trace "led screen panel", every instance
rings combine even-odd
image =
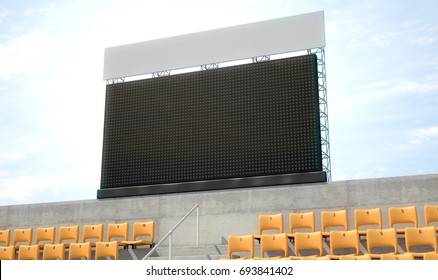
[[[162,193],[166,193],[167,184],[265,176],[318,172],[322,171],[320,126],[316,56],[312,54],[284,59],[188,73],[107,85],[101,183],[101,190],[134,186],[160,186]],[[187,191],[183,186],[180,191]]]

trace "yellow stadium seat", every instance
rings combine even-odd
[[[340,256],[339,260],[372,260],[371,256],[369,254],[365,254],[363,255],[344,255]]]
[[[59,230],[59,234],[58,241],[59,245],[61,243],[65,244],[65,248],[69,248],[71,243],[78,243],[79,235],[79,228],[78,224],[73,226],[61,226]]]
[[[38,260],[39,258],[39,254],[40,250],[38,245],[21,245],[19,246],[18,255],[18,260]]]
[[[292,241],[294,239],[295,235],[295,230],[298,229],[309,229],[311,233],[312,232],[315,232],[315,217],[314,212],[307,212],[305,213],[290,213],[289,216],[289,233],[287,234],[288,238]]]
[[[133,239],[128,241],[123,241],[120,243],[124,246],[132,246],[134,249],[138,246],[149,245],[151,249],[153,247],[155,243],[154,239],[155,235],[155,222],[153,221],[149,221],[147,222],[134,222],[133,227]],[[148,237],[148,239],[144,239],[144,237]]]
[[[381,256],[381,260],[413,260],[415,259],[413,254],[409,253],[404,253],[406,254],[385,254]]]
[[[54,244],[55,240],[55,227],[49,227],[47,228],[37,228],[36,233],[36,237],[35,244],[39,246],[40,250],[44,249],[44,245],[47,244]],[[45,242],[41,244],[40,243],[40,242]]]
[[[259,215],[259,219],[258,223],[259,233],[258,235],[253,235],[255,239],[259,241],[260,243],[261,237],[261,236],[265,230],[274,230],[279,232],[277,233],[284,233],[284,229],[283,214],[279,213],[281,214],[265,215]]]
[[[430,253],[425,253],[423,259],[426,260],[438,260],[438,253],[428,252]]]
[[[324,238],[326,238],[330,236],[330,231],[327,229],[337,227],[337,228],[341,227],[343,231],[347,231],[348,229],[348,222],[347,211],[345,210],[341,210],[339,211],[322,211],[321,214],[321,222],[322,234]]]
[[[127,246],[123,244],[123,241],[127,241],[128,239],[128,229],[129,227],[127,221],[126,223],[122,223],[116,224],[112,223],[108,224],[107,240],[108,242],[112,241],[113,238],[122,239],[120,240],[115,240],[118,241],[118,246]]]
[[[65,256],[65,244],[64,244],[60,243],[62,244],[45,244],[43,250],[43,260],[48,260],[55,259],[64,260]]]
[[[367,245],[368,253],[372,259],[380,259],[382,255],[387,254],[397,254],[398,250],[398,243],[397,232],[394,228],[387,229],[367,229]],[[381,253],[373,253],[374,248],[391,248],[391,252]]]
[[[83,226],[82,239],[82,243],[90,242],[91,247],[95,247],[96,246],[96,242],[102,242],[103,240],[103,232],[104,234],[103,224],[97,224],[95,225],[85,225]]]
[[[354,212],[355,229],[358,231],[359,236],[366,236],[366,229],[371,227],[368,226],[377,226],[378,229],[382,229],[382,216],[381,209],[379,208],[376,208],[372,209],[355,209]],[[368,227],[365,229],[361,229],[361,227]]]
[[[307,233],[303,232],[298,232],[295,234],[295,238],[294,242],[296,257],[290,257],[293,259],[300,259],[302,250],[303,251],[318,251],[318,254],[306,257],[319,257],[323,255],[323,239],[322,234],[319,230],[318,232],[311,232]]]
[[[109,242],[96,242],[95,259],[98,260],[102,258],[103,257],[112,257],[114,260],[118,260],[119,246],[118,242],[116,241],[113,241]]]
[[[262,258],[265,258],[265,253],[271,251],[280,251],[284,252],[282,257],[288,257],[289,253],[288,244],[288,239],[286,234],[285,233],[281,233],[279,234],[262,234],[261,236],[260,247],[260,254]]]
[[[433,251],[426,251],[436,253],[438,248],[436,232],[435,227],[431,226],[429,227],[415,228],[407,227],[405,231],[405,240],[407,252],[412,253],[414,257],[423,258],[425,252],[412,251],[412,247],[417,246],[431,246],[433,249]]]
[[[13,246],[7,246],[5,247],[0,247],[0,260],[14,260],[15,258],[15,247]]]
[[[425,226],[430,226],[430,223],[438,223],[438,205],[425,205],[424,208]],[[438,226],[435,226],[436,231],[438,234]]]
[[[5,229],[7,230],[0,230],[0,245],[3,246],[9,246],[10,242],[10,229]]]
[[[341,255],[340,254],[336,254],[336,250],[341,249],[353,249],[355,250],[354,255],[359,255],[360,253],[360,246],[359,235],[357,231],[358,230],[352,230],[348,231],[331,231],[330,234],[330,249],[331,253],[330,258],[333,259],[339,259]]]
[[[87,243],[70,243],[69,254],[69,258],[67,259],[71,260],[81,258],[85,258],[86,260],[90,260],[91,258],[91,246],[90,242],[85,242]]]
[[[228,239],[228,257],[229,259],[233,259],[233,253],[246,252],[250,253],[249,254],[249,258],[254,258],[254,242],[253,235],[247,235],[243,236],[229,236]]]
[[[20,245],[31,245],[32,243],[32,228],[28,228],[24,229],[15,229],[14,232],[13,241],[13,245],[17,251],[19,249]]]
[[[389,209],[389,223],[390,227],[396,228],[397,235],[398,234],[404,234],[406,225],[408,224],[411,226],[418,227],[418,223],[416,207],[414,206],[411,206],[407,207],[401,207],[403,208],[391,207]],[[398,227],[398,228],[394,226],[397,225],[404,225],[402,228]]]

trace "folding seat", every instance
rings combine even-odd
[[[124,246],[132,246],[134,249],[138,246],[149,245],[151,249],[153,247],[155,243],[154,239],[155,233],[155,222],[153,221],[149,221],[147,222],[134,222],[133,227],[133,239],[128,241],[123,241],[120,243]],[[148,237],[148,239],[144,239],[144,238],[144,237]],[[141,238],[142,237],[143,239],[137,239],[140,237]]]
[[[274,230],[279,232],[277,233],[284,233],[284,229],[283,214],[279,213],[281,214],[265,215],[259,215],[258,227],[259,229],[259,235],[253,235],[255,240],[256,238],[260,243],[261,237],[261,236],[265,230]]]
[[[315,232],[315,217],[314,212],[308,212],[304,213],[290,213],[289,216],[289,233],[287,234],[288,238],[292,241],[294,239],[295,235],[295,230],[298,229],[310,229],[311,232]]]
[[[246,235],[244,236],[229,236],[228,239],[228,259],[233,259],[233,253],[249,252],[249,258],[254,258],[254,242],[253,235]],[[239,256],[238,258],[243,258]]]
[[[372,259],[380,259],[382,255],[387,254],[397,254],[398,250],[398,242],[397,233],[394,227],[387,229],[367,229],[367,245],[368,253]],[[390,249],[390,251],[388,252],[377,253],[373,253],[373,249],[377,248],[384,249]]]
[[[430,226],[430,223],[434,223],[432,222],[438,223],[438,205],[425,205],[424,208],[425,226]],[[435,226],[436,231],[438,234],[438,226]]]
[[[362,236],[366,236],[366,229],[360,229],[362,226],[367,228],[371,228],[368,226],[377,226],[378,229],[382,229],[382,216],[381,209],[379,208],[376,208],[372,209],[355,209],[354,212],[355,229],[358,231],[359,237]]]
[[[119,246],[118,242],[116,241],[113,241],[109,242],[96,242],[95,259],[98,260],[102,258],[103,257],[112,257],[114,260],[118,260]]]
[[[360,255],[360,246],[359,235],[357,230],[351,230],[349,231],[330,231],[330,249],[331,253],[330,258],[333,259],[339,259],[343,254],[336,254],[336,250],[341,249],[354,249],[353,255]]]
[[[43,250],[43,260],[48,260],[55,259],[64,260],[65,256],[65,244],[64,244],[60,243],[62,244],[45,244]]]
[[[0,245],[3,246],[9,246],[10,242],[10,229],[5,229],[7,230],[0,230]]]
[[[340,260],[372,260],[371,256],[369,254],[365,254],[363,255],[341,255],[339,259]]]
[[[404,253],[406,254],[385,254],[381,256],[381,260],[413,260],[415,259],[413,254],[409,253]]]
[[[322,234],[319,230],[318,232],[311,232],[307,233],[303,232],[298,232],[295,234],[295,238],[294,242],[296,257],[291,257],[291,259],[300,259],[301,257],[301,252],[304,251],[310,252],[313,251],[318,251],[318,254],[314,255],[310,255],[312,256],[310,257],[321,257],[323,254],[323,238]]]
[[[430,253],[425,253],[423,259],[426,260],[438,260],[438,253],[428,252]]]
[[[86,260],[90,260],[91,258],[91,246],[90,242],[85,242],[87,243],[70,243],[69,254],[69,255],[68,259],[71,260],[81,258],[85,258]]]
[[[426,251],[436,253],[438,248],[436,232],[435,227],[431,226],[429,227],[415,228],[407,227],[405,230],[405,238],[406,248],[407,252],[412,253],[415,257],[419,258],[423,258],[425,252],[412,251],[412,247],[417,246],[430,246],[434,249],[431,251]]]
[[[127,241],[128,239],[128,224],[127,222],[125,223],[116,224],[112,223],[108,224],[107,240],[108,242],[112,241],[113,238],[120,239],[122,240],[115,240],[118,241],[118,246],[122,246],[127,247],[127,246],[123,244],[123,241]]]
[[[282,257],[288,257],[289,254],[288,241],[287,235],[285,233],[281,233],[279,234],[262,234],[261,236],[260,247],[260,254],[262,258],[265,258],[265,253],[271,251],[280,251],[284,252]]]
[[[13,241],[13,245],[17,251],[19,249],[20,245],[31,245],[32,243],[32,228],[28,228],[24,229],[15,229],[14,232]],[[17,243],[22,243],[20,244]]]
[[[35,244],[38,245],[39,245],[40,250],[44,249],[44,245],[47,244],[54,244],[55,240],[55,227],[50,227],[46,228],[37,228],[36,233],[36,237]],[[41,244],[40,243],[40,242],[45,242]]]
[[[65,246],[65,248],[69,248],[71,243],[78,243],[79,235],[79,228],[78,224],[73,226],[61,226],[59,230],[58,243],[63,243]]]
[[[38,260],[39,258],[39,256],[40,250],[38,245],[21,245],[19,246],[18,255],[18,260]]]
[[[83,226],[82,239],[82,243],[90,242],[91,247],[95,247],[96,246],[96,242],[102,242],[103,240],[103,232],[104,234],[103,224],[97,224],[95,225],[85,225]],[[89,241],[89,239],[91,240],[93,241]]]
[[[418,227],[418,223],[416,207],[414,206],[410,206],[408,207],[398,208],[394,207],[390,207],[389,210],[389,223],[390,227],[392,227],[396,229],[397,234],[404,234],[405,232],[405,228],[407,224],[411,224],[411,226]],[[403,228],[399,227],[395,227],[395,225],[403,225]]]
[[[15,258],[15,247],[13,246],[7,246],[5,247],[0,247],[0,260],[14,260]]]
[[[322,211],[321,214],[321,222],[322,234],[324,238],[326,238],[330,237],[330,231],[326,230],[329,228],[337,228],[341,227],[343,231],[347,231],[348,229],[348,224],[347,211],[345,210],[341,210],[339,211]]]

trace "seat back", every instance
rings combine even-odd
[[[259,235],[263,234],[263,231],[268,230],[278,230],[280,234],[281,233],[284,233],[284,229],[283,214],[275,214],[273,215],[259,215],[259,224],[258,222],[259,230]]]
[[[296,256],[299,256],[301,251],[306,250],[318,250],[319,252],[319,256],[322,256],[323,252],[323,240],[322,233],[320,231],[316,232],[307,233],[301,232],[297,232],[295,235],[295,240],[294,242],[295,246],[295,250]]]
[[[121,238],[123,242],[124,241],[128,240],[128,227],[129,227],[127,222],[123,223],[119,223],[119,224],[112,223],[108,224],[107,240],[108,242],[112,240],[114,238]]]
[[[293,234],[295,229],[298,229],[309,228],[311,232],[315,232],[315,217],[314,212],[307,212],[305,213],[290,213],[289,216],[289,231],[292,235]]]
[[[423,259],[426,260],[438,260],[438,253],[430,252],[428,252],[424,254]]]
[[[264,258],[265,252],[274,251],[282,251],[284,252],[283,257],[287,257],[289,253],[288,252],[288,239],[286,234],[285,233],[281,233],[279,234],[262,234],[261,236],[260,247],[261,257]]]
[[[361,226],[377,225],[378,229],[382,229],[382,216],[381,209],[379,208],[376,208],[372,209],[355,209],[354,212],[355,230],[359,230]]]
[[[409,253],[404,253],[406,254],[385,254],[381,256],[381,260],[413,260],[415,259],[413,254]]]
[[[368,229],[367,232],[367,245],[368,253],[370,254],[374,253],[372,252],[373,248],[384,247],[388,247],[393,248],[393,253],[397,253],[398,251],[398,242],[397,233],[395,229],[394,228],[390,228],[388,229]]]
[[[14,260],[15,258],[15,247],[13,246],[7,246],[5,247],[0,247],[0,260]]]
[[[255,257],[254,256],[254,242],[253,235],[247,235],[243,236],[229,236],[228,239],[228,258],[232,260],[232,255],[233,253],[244,252],[249,252],[251,258]]]
[[[155,232],[155,222],[153,221],[149,221],[147,222],[134,222],[133,227],[133,240],[137,240],[138,237],[150,237],[151,242],[155,241],[154,240]]]
[[[119,250],[117,241],[112,241],[110,242],[96,242],[95,259],[98,260],[103,257],[111,257],[115,260],[118,260],[118,256]]]
[[[406,229],[405,236],[405,240],[407,252],[412,252],[412,251],[411,247],[416,246],[426,246],[430,245],[434,248],[433,252],[437,252],[437,239],[435,227],[431,226],[429,227],[416,228],[408,227]]]
[[[44,241],[48,244],[54,244],[55,240],[55,227],[49,227],[47,228],[37,228],[36,233],[36,238],[35,243],[36,245],[40,245],[39,243]],[[45,246],[43,245],[40,247],[42,248]]]
[[[7,230],[0,230],[0,245],[8,247],[10,243],[10,229],[5,229]]]
[[[103,224],[97,224],[95,225],[84,225],[83,228],[82,239],[82,243],[86,243],[88,240],[89,239],[97,239],[98,242],[101,242],[103,239]]]
[[[357,231],[358,230],[351,230],[349,231],[331,231],[330,234],[330,247],[331,253],[332,255],[336,255],[335,250],[340,249],[355,249],[355,255],[359,255],[360,251],[360,246],[359,235]]]
[[[416,207],[414,206],[411,206],[407,207],[401,207],[403,208],[391,207],[389,209],[389,223],[390,227],[394,227],[394,225],[399,224],[413,224],[414,227],[418,227],[418,223]]]
[[[343,230],[346,231],[348,230],[348,222],[347,211],[345,210],[341,210],[339,211],[322,211],[321,214],[321,225],[322,231],[326,232],[328,228],[335,227],[343,227]]]
[[[424,208],[424,214],[425,222],[425,226],[430,226],[428,225],[432,222],[438,222],[438,205],[425,205]]]
[[[69,260],[80,258],[85,258],[86,260],[90,260],[91,258],[91,244],[88,242],[84,243],[72,243],[70,244],[69,253]]]
[[[39,258],[39,251],[40,253],[39,246],[37,245],[21,245],[19,246],[18,255],[18,260],[38,260]]]
[[[13,241],[13,245],[16,249],[18,247],[17,243],[24,243],[19,245],[31,245],[32,243],[32,228],[27,228],[25,229],[15,229],[14,232]]]
[[[65,256],[65,244],[61,244],[63,243],[59,244],[46,244],[44,245],[43,254],[43,260],[47,260],[54,259],[64,260]]]
[[[66,243],[66,241],[70,241],[72,243],[77,243],[79,238],[79,226],[77,225],[73,225],[75,226],[61,226],[59,230],[58,243],[62,243],[66,244],[67,247],[69,243]]]

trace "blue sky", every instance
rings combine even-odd
[[[229,0],[213,1],[177,0],[151,1],[98,1],[0,0],[0,205],[8,205],[72,200],[95,199],[100,182],[105,86],[102,80],[104,48],[124,44],[323,10],[325,14],[327,84],[333,181],[438,173],[438,16],[438,6],[435,1],[337,1]]]

